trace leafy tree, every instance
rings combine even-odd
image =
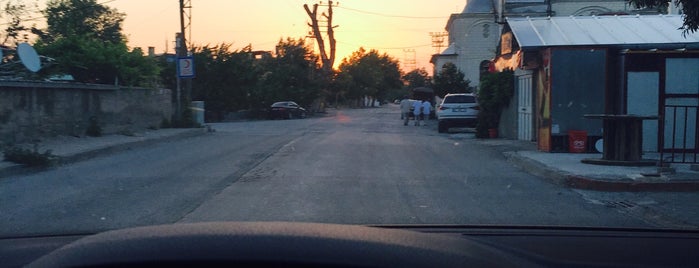
[[[482,76],[478,98],[480,109],[477,120],[476,137],[483,138],[488,136],[488,129],[494,128],[498,128],[501,115],[503,110],[509,103],[514,94],[514,71],[510,70],[496,73],[487,73]]]
[[[48,29],[39,32],[41,40],[45,42],[51,42],[63,38],[74,36],[88,36],[104,42],[118,43],[126,41],[122,33],[122,24],[125,18],[125,14],[107,6],[100,4],[95,0],[51,0],[47,2],[47,7],[43,12],[47,19]]]
[[[36,1],[32,4],[27,4],[25,1],[19,0],[14,1],[10,0],[6,2],[0,17],[6,17],[7,23],[5,23],[6,27],[4,30],[4,37],[1,44],[8,45],[21,42],[25,42],[30,41],[31,27],[25,25],[24,18],[29,15],[29,11],[30,7],[37,7]],[[12,43],[8,44],[8,42]]]
[[[349,57],[343,60],[339,67],[340,72],[339,77],[344,84],[339,86],[347,90],[347,97],[352,100],[358,100],[363,97],[368,96],[380,100],[384,99],[387,92],[393,89],[399,89],[402,85],[401,76],[398,61],[386,54],[380,54],[375,49],[368,52],[363,48],[361,48]]]
[[[55,58],[58,64],[52,66],[42,72],[51,73],[67,73],[72,75],[76,81],[94,83],[112,84],[116,82],[130,86],[148,86],[153,85],[158,73],[158,67],[152,59],[145,57],[140,49],[129,50],[124,42],[116,43],[105,42],[85,36],[71,36],[69,37],[61,38],[49,44],[42,42],[37,43],[36,48],[40,54]]]
[[[159,66],[155,60],[144,55],[144,51],[140,48],[135,48],[128,52],[120,54],[117,69],[117,75],[120,84],[131,86],[148,86],[146,87],[156,86],[160,84],[158,77],[159,71]]]
[[[259,75],[255,89],[251,94],[251,104],[254,109],[265,109],[272,103],[276,101],[293,100],[303,106],[309,107],[320,94],[320,82],[322,79],[318,57],[315,55],[310,47],[306,45],[303,39],[298,39],[288,38],[285,40],[280,40],[276,47],[275,57],[264,57],[255,65],[258,69]]]
[[[227,113],[249,108],[249,99],[248,95],[254,89],[259,71],[254,66],[254,59],[249,48],[233,51],[230,44],[223,44],[215,46],[194,47],[193,51],[195,67],[198,76],[193,80],[192,93],[192,99],[205,101],[207,110],[207,121],[221,121]],[[173,78],[172,73],[167,74]],[[170,72],[175,72],[173,67]]]
[[[425,87],[432,87],[431,78],[428,72],[423,68],[415,69],[405,74],[402,78],[408,88]]]
[[[442,97],[449,93],[466,93],[473,92],[469,85],[471,80],[464,80],[465,74],[458,70],[455,64],[451,63],[445,63],[442,67],[439,73],[434,77],[435,94]]]
[[[677,0],[674,4],[679,7],[681,5],[682,9],[682,13],[685,15],[683,28],[685,33],[692,32],[696,32],[699,28],[699,1],[693,0]],[[634,5],[638,8],[658,8],[664,10],[668,8],[670,4],[670,0],[628,0],[628,2]]]
[[[142,50],[138,49],[130,50],[126,44],[126,40],[121,32],[124,15],[116,10],[100,4],[93,0],[50,0],[43,12],[47,18],[47,29],[34,31],[40,36],[36,44],[36,48],[39,53],[55,59],[56,64],[46,70],[41,71],[45,74],[64,73],[72,75],[77,81],[85,82],[111,84],[118,83],[131,86],[149,86],[157,83],[156,79],[159,71],[155,62],[151,59],[144,56]]]
[[[356,86],[352,77],[348,72],[336,72],[335,76],[330,85],[331,92],[335,93],[334,94],[334,101],[335,105],[339,104],[341,100],[346,100],[350,95],[347,93],[351,94]],[[355,99],[359,97],[351,97],[351,99]]]

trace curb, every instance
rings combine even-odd
[[[181,132],[170,136],[156,137],[135,141],[126,142],[93,149],[69,155],[58,156],[57,166],[79,162],[100,156],[102,156],[129,150],[135,147],[140,147],[164,142],[168,142],[202,135],[208,132],[206,128],[198,128]],[[5,167],[0,167],[0,178],[20,175],[24,175],[51,169],[51,167],[29,167],[19,164],[13,164]]]
[[[629,180],[615,180],[599,178],[592,178],[584,176],[571,174],[570,173],[547,166],[537,161],[521,156],[516,152],[504,152],[503,154],[507,160],[531,174],[542,178],[557,185],[578,189],[589,190],[615,192],[690,192],[699,191],[699,180],[690,180],[667,182],[641,182]]]
[[[132,149],[134,147],[139,147],[165,142],[173,141],[181,139],[193,137],[201,135],[207,132],[206,128],[198,128],[185,131],[171,136],[159,137],[110,145],[108,146],[74,154],[65,156],[59,156],[58,164],[61,165],[74,163],[90,159],[96,157],[120,152]]]

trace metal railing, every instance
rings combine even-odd
[[[660,121],[662,133],[659,133],[660,149],[660,164],[667,163],[699,163],[699,129],[696,127],[699,126],[699,106],[695,105],[665,105],[665,112],[663,117]]]

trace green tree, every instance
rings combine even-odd
[[[157,75],[159,71],[153,59],[144,56],[141,49],[129,49],[126,44],[126,40],[121,32],[124,15],[116,10],[100,4],[93,0],[50,0],[43,12],[47,19],[47,29],[36,31],[39,36],[36,46],[37,51],[41,54],[55,59],[55,65],[41,72],[47,75],[54,74],[70,74],[78,81],[83,82],[112,84],[117,83],[132,86],[150,86],[157,83]]]
[[[339,102],[344,102],[348,99],[353,99],[359,98],[352,95],[354,91],[353,90],[356,86],[352,77],[348,72],[336,72],[335,76],[330,85],[330,89],[334,94],[334,104],[337,105],[341,103]]]
[[[426,87],[431,87],[432,85],[431,78],[428,72],[423,68],[418,68],[420,69],[415,69],[405,74],[402,78],[407,88]]]
[[[483,75],[480,84],[480,88],[478,96],[480,111],[478,115],[476,131],[476,136],[480,138],[488,137],[488,129],[494,128],[498,128],[501,115],[503,110],[509,103],[514,94],[514,71],[510,70],[505,71],[496,73],[487,73]]]
[[[469,93],[473,91],[470,87],[470,80],[464,80],[465,76],[463,72],[459,71],[455,64],[451,63],[445,63],[442,67],[439,73],[435,76],[434,80],[435,94],[442,97],[449,93]]]
[[[207,121],[221,121],[227,113],[249,108],[249,94],[255,87],[259,70],[254,67],[254,59],[249,47],[242,50],[231,51],[231,45],[226,43],[215,46],[194,47],[193,52],[197,78],[193,80],[192,93],[192,99],[205,101],[207,110]]]
[[[254,109],[266,109],[272,102],[287,100],[294,100],[302,106],[309,107],[320,94],[320,84],[323,79],[318,57],[313,52],[311,48],[307,46],[303,39],[298,39],[288,38],[285,40],[280,40],[277,45],[274,57],[264,57],[255,64],[258,69],[259,75],[255,89],[251,94],[251,104]]]
[[[344,59],[339,67],[340,77],[343,82],[342,88],[347,90],[346,96],[351,100],[357,101],[363,97],[367,96],[377,100],[382,100],[386,98],[386,93],[392,90],[398,89],[402,87],[401,74],[399,67],[398,61],[386,54],[380,54],[375,50],[371,50],[367,52],[364,48],[361,48],[349,57]]]
[[[112,84],[117,83],[130,86],[153,86],[157,81],[158,67],[154,60],[144,56],[142,50],[138,49],[129,50],[124,42],[116,43],[105,42],[85,36],[71,36],[56,40],[51,43],[38,42],[36,48],[40,54],[54,58],[58,63],[43,71],[48,74],[55,73],[67,73],[73,76],[76,81],[94,83]]]
[[[683,25],[684,33],[692,32],[696,32],[699,28],[699,1],[693,0],[678,0],[673,3],[679,7],[681,4],[682,12],[684,15],[684,21]],[[670,4],[670,0],[628,0],[629,3],[632,4],[638,8],[657,8],[662,10],[666,10]]]
[[[74,36],[88,36],[104,42],[119,43],[125,41],[125,37],[121,32],[125,14],[107,6],[100,4],[95,0],[51,0],[47,2],[47,7],[43,12],[47,20],[47,29],[40,32],[40,37],[43,42],[51,42],[63,38]]]

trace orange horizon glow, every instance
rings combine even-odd
[[[432,66],[429,62],[431,56],[437,52],[431,43],[430,32],[443,32],[450,15],[461,12],[465,6],[466,0],[445,0],[436,5],[434,1],[411,1],[387,0],[381,1],[359,0],[335,1],[339,5],[334,8],[333,24],[339,26],[335,31],[337,46],[336,67],[347,57],[362,47],[368,50],[373,49],[386,53],[401,62],[401,67],[414,56],[417,68],[424,68],[431,74]],[[302,4],[312,5],[320,1],[285,0],[251,1],[231,0],[191,0],[191,39],[187,42],[198,46],[223,44],[232,44],[232,49],[237,50],[252,44],[253,50],[273,51],[280,39],[293,38],[306,38],[310,29],[307,23],[309,19]],[[173,53],[175,34],[180,28],[178,0],[151,0],[147,1],[125,0],[97,1],[126,14],[123,31],[126,36],[130,47],[140,47],[145,51],[150,47],[154,47],[156,53]],[[319,11],[324,11],[325,7],[319,7]],[[310,38],[306,41],[315,44]]]

